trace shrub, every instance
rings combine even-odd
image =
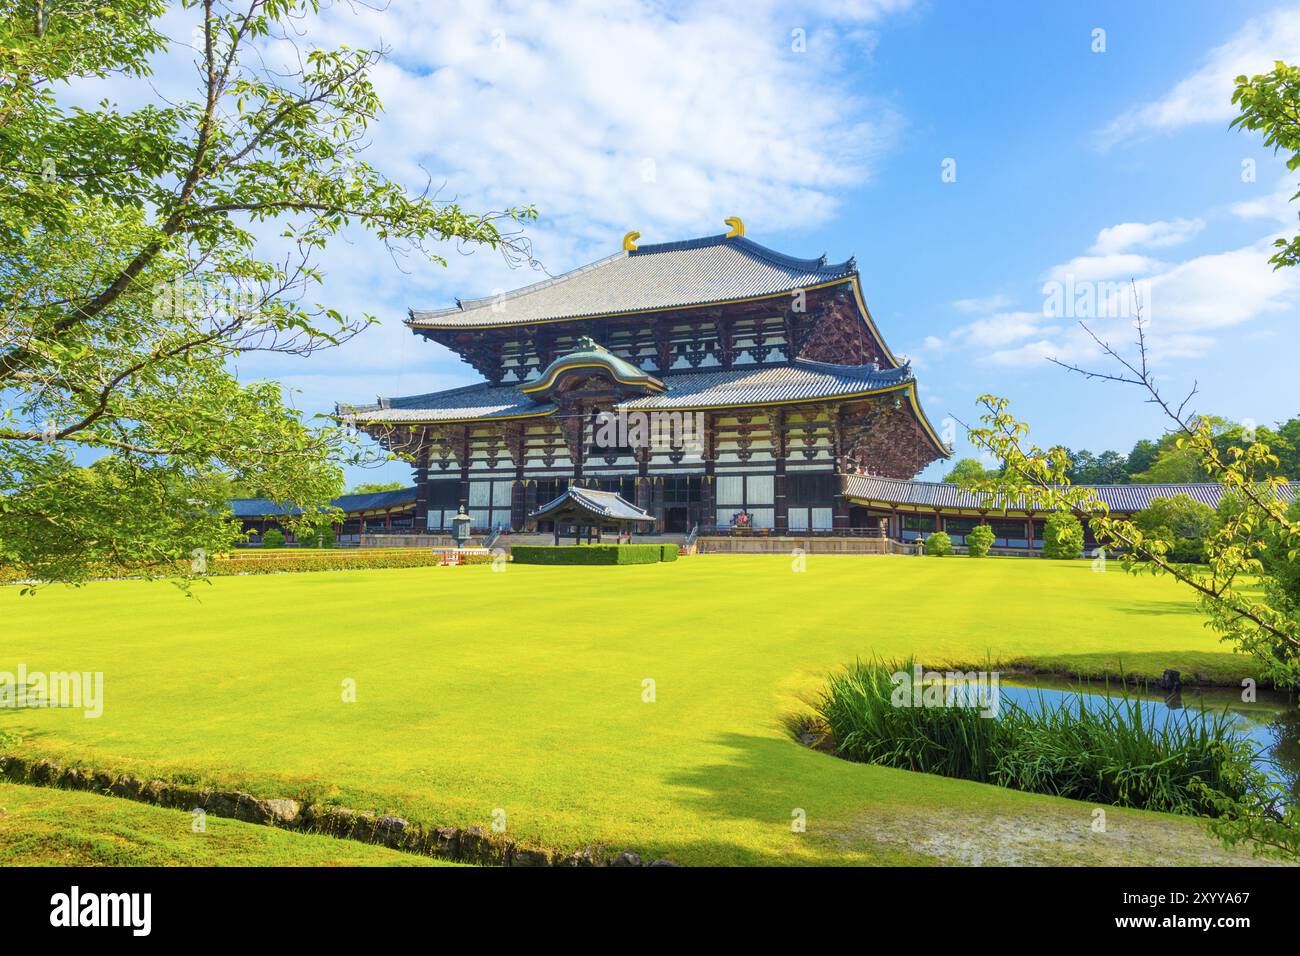
[[[1055,559],[1075,559],[1080,557],[1084,546],[1084,533],[1082,525],[1078,518],[1069,512],[1054,512],[1045,522],[1043,549],[1044,557]]]
[[[660,560],[664,562],[676,561],[678,559],[680,550],[678,544],[664,544],[660,546],[661,552]]]
[[[924,553],[928,556],[951,556],[954,552],[950,536],[946,532],[938,531],[926,538],[924,542]]]
[[[328,549],[335,546],[335,537],[332,527],[313,528],[305,528],[295,536],[300,546],[305,548]]]
[[[278,528],[271,528],[264,532],[262,536],[262,547],[267,549],[282,548],[285,543],[285,536]]]
[[[511,551],[514,562],[524,564],[569,565],[605,565],[659,563],[662,559],[662,544],[642,544],[620,545],[593,544],[587,545],[553,546],[521,545],[512,547]]]
[[[1166,498],[1153,498],[1147,508],[1138,513],[1133,520],[1134,525],[1148,537],[1157,537],[1170,544],[1166,555],[1170,560],[1181,563],[1199,563],[1204,560],[1205,540],[1214,533],[1217,517],[1214,510],[1183,493]]]
[[[970,557],[983,557],[987,556],[995,538],[992,528],[985,524],[979,524],[966,535],[966,543]]]

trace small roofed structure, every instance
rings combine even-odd
[[[550,520],[554,522],[555,545],[560,543],[560,528],[562,523],[572,523],[575,543],[579,543],[583,529],[587,528],[589,544],[594,530],[598,542],[602,528],[613,525],[622,532],[642,523],[654,525],[655,517],[613,492],[570,486],[563,494],[534,511],[529,517],[538,520]]]

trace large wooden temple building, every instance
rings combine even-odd
[[[879,526],[879,518],[850,496],[852,478],[910,479],[932,461],[951,454],[920,407],[912,368],[892,353],[866,306],[855,261],[794,258],[746,239],[742,222],[731,218],[727,234],[639,247],[630,232],[618,254],[506,294],[432,310],[412,310],[407,323],[413,333],[450,348],[483,377],[477,385],[338,407],[338,416],[413,464],[416,485],[411,524],[416,531],[443,531],[463,505],[477,532],[539,530],[536,510],[574,486],[616,493],[654,518],[657,532],[744,528],[771,534],[831,532]]]

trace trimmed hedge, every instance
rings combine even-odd
[[[255,551],[239,552],[235,555],[208,558],[203,576],[230,576],[248,574],[401,568],[436,566],[441,563],[441,555],[424,549],[391,549],[373,552],[368,549],[320,552],[309,549],[286,549],[270,554],[259,554]],[[12,565],[2,565],[0,569],[0,585],[29,580],[31,575]],[[122,569],[104,569],[94,576],[101,579],[125,579],[138,576]],[[492,563],[492,554],[461,555],[460,565],[480,565]],[[176,577],[189,577],[191,564],[188,560],[176,564]],[[166,576],[165,569],[153,567],[147,576]]]
[[[677,561],[680,551],[678,544],[664,544],[660,546],[661,548],[661,555],[660,560],[664,562]]]
[[[222,558],[208,560],[207,574],[218,576],[265,573],[421,567],[439,565],[442,559],[440,554],[421,549],[406,551],[387,551],[370,555],[364,548],[351,552],[339,552],[313,553],[309,550],[300,551],[289,556]],[[491,563],[492,555],[462,555],[459,562],[463,565]]]
[[[511,554],[514,562],[522,564],[557,565],[613,565],[644,564],[676,559],[677,545],[641,544],[622,545],[592,544],[563,546],[519,545],[512,547]],[[664,557],[664,548],[673,548],[673,556],[669,558]]]

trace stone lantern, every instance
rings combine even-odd
[[[466,512],[464,506],[461,506],[458,514],[453,517],[452,522],[453,537],[458,547],[463,547],[466,541],[469,539],[471,531],[471,521],[470,517]]]

